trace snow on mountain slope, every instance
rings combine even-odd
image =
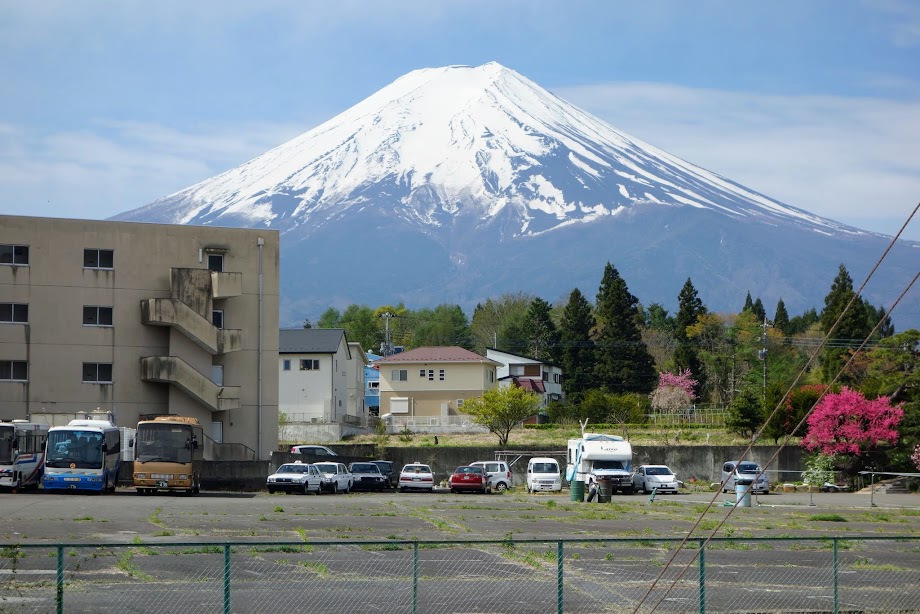
[[[453,66],[413,71],[318,127],[246,163],[141,208],[121,214],[114,219],[169,223],[250,226],[264,225],[307,237],[330,220],[371,208],[382,209],[412,225],[442,232],[458,225],[468,226],[470,217],[480,224],[502,216],[504,233],[514,236],[535,236],[559,227],[614,216],[634,206],[676,206],[706,209],[736,218],[790,223],[822,232],[861,232],[773,200],[625,134],[555,96],[519,74],[494,62],[477,67]]]

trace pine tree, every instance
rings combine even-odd
[[[528,350],[529,356],[547,363],[558,363],[559,335],[555,324],[551,318],[551,304],[540,298],[535,298],[528,307],[527,316],[527,330],[530,343]]]
[[[841,264],[830,290],[825,299],[825,307],[820,317],[821,326],[826,334],[830,333],[833,338],[847,340],[862,341],[872,329],[868,324],[867,304],[859,298],[852,300],[855,295],[851,278],[845,266]],[[849,349],[836,347],[825,350],[822,356],[822,373],[826,381],[831,381],[846,362]],[[836,328],[831,329],[839,321]]]
[[[756,316],[758,321],[762,323],[766,318],[766,312],[762,302],[759,296],[754,302],[751,310]]]
[[[678,296],[679,308],[676,318],[676,326],[675,339],[677,344],[674,354],[674,361],[677,370],[688,370],[694,374],[699,382],[695,391],[698,394],[704,385],[702,377],[703,371],[699,358],[696,344],[690,341],[687,334],[687,328],[695,324],[700,316],[707,312],[689,276]]]
[[[751,295],[748,290],[746,297],[744,305],[741,312],[747,311],[751,311],[753,308],[753,303]]]
[[[574,403],[579,402],[584,392],[593,386],[593,376],[595,360],[594,343],[591,339],[591,333],[596,325],[591,306],[577,288],[572,291],[564,308],[560,326],[561,352],[560,360],[563,371],[563,389],[569,402]]]
[[[780,298],[777,304],[773,321],[775,328],[785,335],[788,334],[789,326],[790,323],[788,314],[782,298]]]
[[[657,379],[653,360],[640,334],[640,318],[637,298],[630,293],[625,282],[613,265],[607,263],[597,297],[595,308],[597,331],[595,337],[597,362],[595,370],[598,385],[612,393],[635,392],[649,393],[654,389]]]

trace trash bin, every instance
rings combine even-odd
[[[752,481],[746,480],[736,480],[735,484],[736,502],[736,507],[751,507],[751,493]]]
[[[598,478],[597,487],[597,499],[598,503],[610,503],[612,495],[612,480],[609,478]]]
[[[584,502],[585,482],[582,480],[575,480],[571,482],[570,489],[570,497],[571,501]]]

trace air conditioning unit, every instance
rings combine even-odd
[[[316,424],[318,422],[318,418],[314,417],[312,418],[311,419],[311,423]]]

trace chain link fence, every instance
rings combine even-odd
[[[503,612],[792,612],[920,612],[920,537],[859,537],[811,538],[717,538],[710,541],[651,538],[647,539],[428,541],[269,542],[15,545],[0,546],[0,612],[196,612],[285,613],[303,611],[318,613],[364,612],[435,613]]]

